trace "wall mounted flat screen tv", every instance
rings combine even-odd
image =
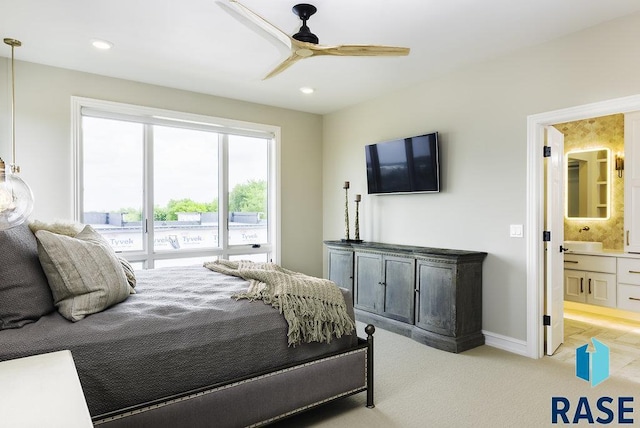
[[[438,132],[428,134],[369,145],[365,146],[368,190],[368,194],[381,194],[419,192],[440,192],[438,137]]]

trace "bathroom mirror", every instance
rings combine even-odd
[[[610,149],[591,149],[593,150],[573,151],[566,154],[566,176],[565,189],[566,207],[565,211],[567,218],[594,219],[605,219],[609,217],[610,171],[609,165]]]

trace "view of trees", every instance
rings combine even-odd
[[[263,180],[250,180],[249,182],[236,185],[231,192],[229,196],[229,212],[258,212],[266,216],[267,206],[267,183]],[[217,198],[210,202],[197,202],[187,198],[177,200],[170,200],[165,207],[154,206],[154,221],[174,221],[178,219],[177,213],[182,212],[196,212],[201,213],[218,211],[218,200]],[[130,222],[141,221],[142,217],[142,213],[140,209],[134,208],[121,208],[118,212],[126,213],[124,217],[125,221]]]
[[[244,184],[239,184],[234,187],[229,196],[229,212],[258,212],[266,214],[267,208],[267,183],[263,180],[251,180]]]

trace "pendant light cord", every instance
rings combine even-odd
[[[14,39],[9,38],[5,38],[3,42],[11,46],[11,89],[12,93],[11,100],[11,117],[12,123],[11,127],[12,147],[12,163],[10,164],[11,172],[14,173],[20,173],[20,167],[16,163],[16,154],[15,131],[15,74],[14,51],[15,47],[19,47],[23,44],[19,41]]]

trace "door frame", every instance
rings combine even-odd
[[[544,226],[545,203],[544,198],[544,187],[545,183],[543,150],[544,144],[544,128],[549,125],[607,115],[640,111],[640,95],[619,98],[531,115],[527,117],[527,192],[526,225],[525,233],[526,239],[527,302],[527,330],[526,355],[532,358],[541,358],[544,354],[544,329],[542,323],[544,308],[545,277],[544,272],[544,248],[542,237]],[[557,257],[563,256],[559,252]]]

